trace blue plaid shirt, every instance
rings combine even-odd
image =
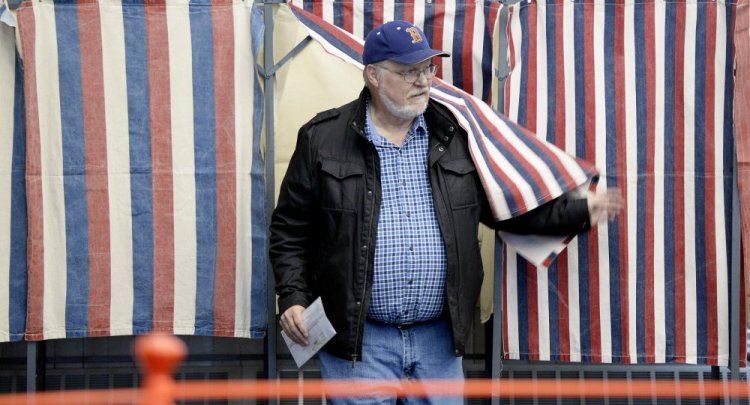
[[[402,146],[398,147],[379,134],[372,123],[368,106],[365,132],[368,138],[374,145],[380,158],[382,199],[376,241],[372,295],[368,316],[374,320],[389,323],[403,323],[424,321],[441,316],[444,304],[446,270],[447,266],[446,253],[433,202],[428,172],[427,158],[429,147],[428,129],[422,114],[415,119]]]

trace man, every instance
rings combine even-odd
[[[429,99],[432,78],[437,70],[431,58],[450,56],[445,52],[431,49],[419,27],[397,20],[374,29],[366,38],[363,57],[365,87],[357,100],[341,107],[320,113],[300,129],[296,147],[283,182],[271,225],[270,255],[277,282],[281,327],[296,342],[307,345],[307,330],[300,313],[319,296],[337,333],[320,354],[322,378],[403,379],[463,379],[462,359],[483,277],[477,236],[479,221],[496,228],[518,233],[571,235],[586,230],[601,218],[612,217],[623,204],[615,193],[605,193],[578,200],[565,195],[524,215],[506,221],[494,222],[469,151],[467,135],[447,108]],[[374,403],[373,398],[332,401],[336,403]],[[428,403],[447,403],[447,399],[416,399]],[[377,398],[377,403],[395,403],[396,398]]]

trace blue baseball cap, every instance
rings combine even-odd
[[[384,24],[372,30],[365,39],[363,58],[364,65],[373,64],[387,59],[402,64],[409,65],[416,64],[436,56],[447,57],[451,54],[438,50],[432,49],[429,44],[422,30],[407,21],[393,21]]]

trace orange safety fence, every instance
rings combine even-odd
[[[503,381],[486,379],[469,379],[462,382],[454,381],[381,381],[377,383],[348,380],[331,381],[309,380],[302,382],[295,380],[208,381],[175,383],[173,387],[154,395],[145,389],[84,390],[0,395],[0,403],[7,405],[36,404],[147,404],[152,405],[171,404],[176,401],[256,399],[263,400],[271,398],[285,399],[333,397],[366,397],[396,393],[399,397],[442,396],[462,396],[468,398],[619,398],[699,398],[710,399],[733,398],[749,398],[750,390],[746,382],[695,381],[685,382],[664,381],[588,380],[563,380],[548,379]]]
[[[672,381],[545,379],[524,379],[502,380],[485,379],[449,380],[327,380],[231,380],[184,382],[176,382],[171,374],[186,355],[185,344],[176,337],[164,335],[152,335],[137,339],[136,355],[146,370],[142,389],[83,390],[0,395],[0,404],[14,405],[19,404],[130,404],[153,405],[171,404],[175,401],[245,399],[282,399],[334,397],[370,397],[380,395],[396,395],[400,397],[447,396],[462,396],[468,398],[706,398],[750,398],[750,386],[747,382],[733,381]]]

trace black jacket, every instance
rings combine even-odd
[[[296,147],[281,187],[278,203],[271,222],[270,257],[275,274],[280,314],[295,304],[307,307],[316,297],[321,296],[326,313],[338,334],[325,347],[330,353],[346,359],[361,359],[363,328],[368,309],[373,278],[374,251],[381,198],[379,157],[376,150],[364,133],[366,100],[368,93],[365,88],[357,101],[320,113],[300,129]],[[479,221],[496,228],[518,233],[557,234],[570,235],[589,229],[586,201],[563,196],[524,215],[502,222],[494,221],[469,150],[466,133],[444,106],[431,101],[424,115],[429,133],[428,167],[434,203],[447,254],[446,304],[453,330],[455,355],[463,355],[483,277],[478,238]]]

